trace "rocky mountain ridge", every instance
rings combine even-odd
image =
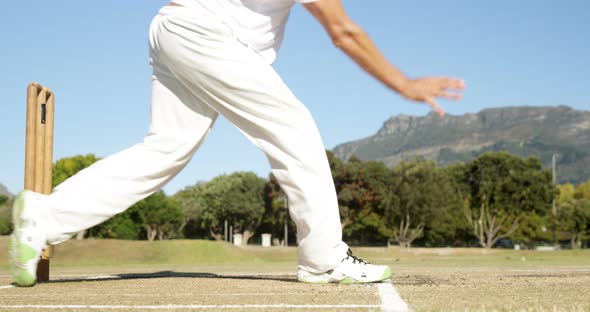
[[[333,151],[338,158],[347,159],[353,154],[363,160],[377,160],[385,162],[389,166],[394,166],[403,160],[419,157],[433,160],[442,165],[470,160],[487,151],[506,151],[525,157],[534,156],[539,157],[546,166],[550,166],[553,153],[558,154],[558,181],[577,183],[590,179],[590,111],[576,110],[566,106],[542,107],[520,106],[485,109],[476,114],[450,115],[440,118],[432,113],[425,116],[417,116],[401,115],[392,117],[385,122],[375,135],[366,138],[336,146]]]

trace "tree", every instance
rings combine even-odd
[[[465,168],[464,164],[460,163],[441,168],[437,168],[441,180],[440,187],[444,189],[442,193],[445,197],[437,204],[433,208],[434,217],[428,222],[424,228],[424,235],[415,240],[414,245],[426,246],[427,247],[460,246],[465,247],[474,245],[475,238],[463,214],[463,203],[459,192],[457,192],[458,186],[455,177],[462,174]]]
[[[558,185],[559,195],[557,198],[557,204],[561,205],[562,204],[566,203],[574,199],[575,189],[573,185],[568,183],[569,184]]]
[[[503,152],[497,153],[485,153],[467,165],[464,173],[460,179],[462,186],[458,190],[462,195],[464,203],[464,213],[467,220],[482,247],[491,249],[499,239],[510,237],[517,230],[522,220],[532,213],[544,216],[550,208],[553,199],[557,192],[552,184],[551,173],[544,169],[540,161],[536,158],[529,158],[525,159]]]
[[[222,224],[226,219],[232,224],[234,229],[243,233],[243,239],[246,244],[253,235],[261,221],[264,211],[264,205],[262,193],[266,180],[259,177],[255,174],[251,172],[239,172],[229,175],[221,175],[204,184],[201,198],[201,202],[204,208],[202,212],[201,222],[203,227],[209,230],[210,236],[218,240],[223,239],[223,232]]]
[[[393,177],[391,185],[391,201],[386,212],[386,219],[392,230],[393,237],[401,246],[410,247],[413,241],[421,236],[425,228],[441,211],[438,207],[449,205],[450,184],[450,180],[430,161],[415,159],[416,160],[401,162],[393,171]]]
[[[12,201],[13,199],[5,195],[0,195],[0,235],[6,235],[12,232]]]
[[[161,240],[167,239],[173,236],[177,232],[178,226],[183,222],[183,215],[179,204],[174,199],[166,197],[163,191],[160,191],[153,194],[141,201],[135,204],[132,208],[138,212],[141,222],[141,223],[146,231],[147,240],[152,241],[156,239]]]
[[[0,206],[1,206],[8,202],[9,198],[8,196],[0,194]]]
[[[552,232],[550,229],[552,225],[552,220],[553,216],[550,214],[539,214],[535,212],[530,212],[520,222],[518,228],[510,236],[510,240],[528,245],[532,245],[536,242],[552,242]]]
[[[53,166],[52,182],[52,186],[54,187],[60,184],[64,181],[77,173],[82,170],[88,167],[99,160],[101,159],[92,154],[88,154],[84,156],[79,155],[58,160]]]
[[[162,240],[176,237],[179,232],[180,225],[183,221],[183,214],[179,204],[172,198],[168,198],[161,190],[136,203],[125,211],[106,221],[88,230],[89,235],[97,238],[120,239],[136,240],[137,239],[146,239],[150,241],[156,240]]]
[[[99,160],[101,159],[92,154],[89,154],[84,156],[80,155],[75,156],[61,159],[56,162],[53,166],[52,179],[52,186],[55,187],[63,182],[80,171],[88,167]],[[87,231],[83,230],[76,235],[76,239],[82,239]]]
[[[87,234],[92,237],[101,238],[112,239],[135,240],[141,239],[145,237],[140,216],[135,206],[134,206],[106,221],[88,230]]]
[[[461,163],[457,163],[443,168],[437,167],[438,172],[441,176],[441,182],[440,187],[444,189],[442,193],[445,198],[433,208],[434,216],[429,223],[426,224],[423,237],[417,239],[415,245],[432,246],[461,246],[465,247],[474,245],[475,238],[463,215],[463,202],[458,191],[460,185],[457,182],[456,176],[461,176],[465,169],[465,164]]]
[[[590,199],[576,199],[560,205],[559,210],[558,217],[560,228],[563,231],[569,234],[572,248],[581,248],[583,239],[584,239],[590,229]]]
[[[576,199],[590,199],[590,180],[586,182],[579,185],[575,188],[575,191],[573,197]]]
[[[433,214],[437,217],[432,217],[425,225],[422,236],[417,238],[412,244],[416,246],[433,247],[448,247],[452,246],[463,247],[470,247],[474,245],[474,237],[469,227],[465,221],[462,211],[462,205],[449,202],[447,205],[439,207],[433,207]]]
[[[386,241],[390,236],[382,216],[390,197],[388,186],[391,180],[390,170],[382,163],[373,161],[363,162],[353,156],[345,164],[336,160],[330,160],[335,165],[332,173],[336,189],[344,237],[350,241],[367,242]]]
[[[183,215],[183,219],[179,227],[178,231],[185,237],[200,238],[207,237],[207,233],[200,225],[201,217],[203,213],[204,207],[201,199],[204,187],[204,182],[200,182],[195,185],[188,187],[176,193],[173,197],[180,206]]]
[[[296,231],[296,224],[289,218],[288,209],[288,204],[286,196],[282,190],[276,178],[273,174],[270,174],[263,191],[264,212],[258,231],[262,233],[269,233],[273,235],[273,237],[280,238],[284,236],[285,232],[285,223],[288,223],[287,229],[288,233],[288,237],[294,238]],[[288,245],[288,241],[284,243]]]

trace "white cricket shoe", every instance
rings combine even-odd
[[[47,240],[46,233],[42,216],[42,209],[45,209],[41,202],[45,199],[46,195],[25,190],[18,194],[14,202],[13,209],[13,217],[14,231],[10,238],[9,251],[11,262],[11,272],[15,282],[19,286],[33,286],[36,282],[36,272],[38,263],[42,252]]]
[[[333,283],[348,284],[367,283],[380,282],[389,279],[392,275],[392,271],[388,266],[382,265],[373,265],[353,255],[351,250],[349,249],[346,256],[337,267],[329,271],[322,273],[312,273],[300,267],[298,270],[298,280],[302,282],[313,283]]]

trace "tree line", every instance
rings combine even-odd
[[[570,184],[553,185],[551,174],[537,158],[522,158],[505,152],[487,153],[469,162],[440,167],[431,161],[420,159],[403,161],[394,168],[388,168],[382,162],[370,161],[364,162],[355,157],[343,162],[328,151],[328,156],[337,192],[343,230],[344,240],[352,244],[365,245],[385,245],[391,243],[406,247],[415,246],[476,246],[489,248],[517,243],[526,246],[561,243],[576,248],[581,248],[590,235],[590,181],[576,186]],[[227,175],[221,175],[209,181],[197,183],[169,196],[160,191],[139,202],[126,211],[105,222],[79,234],[78,238],[140,239],[153,240],[191,238],[224,240],[225,222],[232,226],[234,232],[243,234],[245,243],[257,234],[270,233],[276,238],[283,237],[286,222],[291,245],[295,243],[295,225],[288,219],[288,201],[272,173],[266,180],[251,172],[237,172]],[[61,159],[54,164],[53,186],[99,160],[94,154]],[[6,234],[11,231],[9,209],[0,209],[0,233]],[[10,198],[1,197],[0,206],[9,207]]]

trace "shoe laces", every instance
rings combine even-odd
[[[347,253],[347,257],[342,260],[343,261],[350,259],[352,259],[353,264],[356,264],[357,262],[360,264],[368,264],[370,263],[356,256],[354,256],[351,249],[348,249]]]

